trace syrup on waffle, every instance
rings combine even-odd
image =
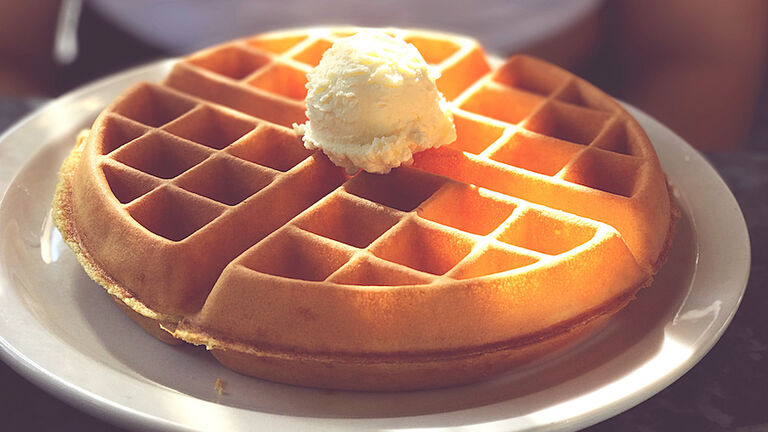
[[[530,57],[516,56],[492,70],[480,46],[470,39],[438,33],[392,29],[392,33],[417,46],[427,62],[442,72],[436,86],[452,104],[458,138],[453,144],[416,154],[414,164],[382,176],[362,172],[350,177],[319,153],[306,151],[289,126],[304,121],[305,76],[335,39],[352,34],[355,29],[321,28],[265,34],[211,48],[180,61],[162,85],[141,83],[128,90],[101,114],[64,164],[54,203],[54,220],[90,276],[123,305],[126,312],[156,336],[206,345],[223,364],[245,373],[283,382],[334,388],[390,390],[445,386],[486,378],[563,345],[594,328],[626,305],[659,269],[670,240],[676,212],[653,148],[637,122],[608,96],[586,82],[558,68]]]

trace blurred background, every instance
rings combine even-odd
[[[242,0],[207,1],[203,0],[0,0],[0,95],[8,97],[53,97],[105,74],[158,58],[181,55],[222,41],[272,29],[322,24],[351,24],[369,26],[429,27],[477,37],[490,53],[504,56],[517,52],[532,53],[560,65],[588,79],[615,96],[627,100],[661,120],[700,150],[732,150],[746,146],[765,79],[768,36],[768,3],[761,0],[674,0],[619,1],[581,0],[487,0],[481,3],[401,0],[374,2],[339,0],[325,1],[321,7],[309,0],[254,1]]]
[[[156,59],[182,55],[222,41],[274,29],[324,24],[417,27],[462,33],[477,38],[489,53],[504,56],[519,52],[534,54],[568,69],[656,117],[705,154],[732,189],[743,210],[752,239],[752,274],[746,297],[728,332],[708,356],[682,379],[653,398],[626,413],[595,426],[593,430],[627,430],[768,431],[768,327],[764,318],[768,297],[764,289],[768,277],[768,155],[768,101],[766,63],[768,56],[768,2],[761,0],[612,0],[494,0],[471,2],[450,2],[443,0],[395,0],[376,2],[333,0],[321,3],[309,0],[252,1],[243,0],[0,0],[0,134],[27,112],[76,87],[113,72]],[[111,426],[67,406],[34,387],[6,367],[0,365],[0,378],[7,390],[0,392],[1,411],[17,430],[114,430]]]

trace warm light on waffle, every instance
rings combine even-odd
[[[319,151],[309,151],[289,126],[305,122],[306,75],[335,41],[358,32],[353,28],[314,28],[272,33],[234,41],[196,53],[177,63],[162,84],[137,83],[106,108],[63,164],[54,204],[55,223],[85,269],[135,321],[157,337],[204,345],[222,364],[246,374],[286,383],[341,389],[392,390],[440,387],[485,379],[552,352],[597,329],[632,300],[660,268],[671,240],[677,213],[654,149],[638,123],[608,95],[560,68],[526,56],[515,56],[493,70],[479,45],[469,38],[426,31],[387,29],[388,33],[414,45],[427,63],[441,74],[435,85],[453,107],[456,141],[414,154],[413,166],[396,168],[386,175],[360,172],[351,177]]]

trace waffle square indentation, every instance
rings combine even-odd
[[[137,89],[126,98],[120,101],[114,109],[114,112],[151,127],[159,127],[180,116],[193,108],[197,104],[193,101],[185,98],[155,85],[145,84]]]
[[[246,42],[247,44],[264,51],[277,54],[281,54],[287,51],[307,38],[307,35],[285,35],[283,36],[269,35],[248,39]]]
[[[405,42],[409,43],[414,45],[428,64],[439,64],[458,51],[460,47],[456,43],[449,41],[420,36],[409,36],[404,38]]]
[[[481,47],[474,45],[460,56],[452,57],[450,62],[445,61],[439,66],[441,75],[436,81],[436,85],[448,101],[453,101],[463,92],[479,79],[491,70],[484,52]]]
[[[639,175],[640,163],[637,159],[619,154],[597,149],[590,148],[587,152],[582,153],[567,169],[562,178],[567,181],[579,184],[614,194],[626,197],[632,196]]]
[[[236,205],[268,185],[274,178],[274,173],[257,167],[232,157],[211,157],[175,180],[176,184],[187,190],[230,206]]]
[[[473,119],[460,113],[454,113],[454,122],[457,135],[457,139],[447,147],[454,149],[474,154],[479,154],[498,139],[504,133],[504,128],[485,122],[481,122]]]
[[[345,248],[332,246],[330,242],[319,237],[293,230],[282,230],[261,241],[244,256],[242,264],[251,269],[263,273],[287,278],[311,281],[323,281],[351,258],[351,252]]]
[[[423,218],[464,231],[479,235],[487,235],[495,229],[514,211],[515,207],[513,203],[501,200],[491,194],[476,187],[460,183],[449,183],[444,186],[417,210],[417,214]]]
[[[538,258],[512,251],[508,249],[492,245],[476,256],[470,257],[459,265],[449,276],[459,279],[467,279],[494,274],[519,268],[538,262]]]
[[[215,149],[222,149],[238,139],[255,127],[255,122],[229,114],[224,113],[216,109],[205,106],[194,110],[162,128],[173,134]]]
[[[527,118],[545,99],[535,94],[496,84],[488,83],[460,105],[462,109],[508,123],[517,124]]]
[[[188,59],[189,63],[223,76],[225,76],[235,80],[239,80],[246,77],[270,62],[269,56],[249,51],[234,45],[230,45],[218,49],[206,51]]]
[[[532,58],[523,56],[518,56],[512,58],[494,73],[494,80],[499,83],[529,92],[544,96],[548,96],[564,84],[569,78],[569,74],[565,71],[553,66]]]
[[[531,171],[550,176],[554,175],[570,161],[578,151],[583,150],[583,146],[522,130],[517,130],[505,144],[494,151],[489,157],[499,162]]]
[[[225,150],[229,153],[244,160],[284,172],[289,170],[312,154],[304,146],[302,140],[289,130],[282,129],[267,125],[260,125],[256,130]]]
[[[172,190],[168,187],[162,187],[155,190],[129,205],[128,210],[131,216],[140,224],[153,233],[172,241],[180,241],[188,237],[220,215],[222,211],[220,207],[209,201],[195,195],[178,190]]]
[[[534,116],[526,121],[523,125],[525,129],[545,135],[579,144],[587,145],[594,139],[605,126],[610,118],[608,114],[559,102],[551,102],[538,111]]]
[[[149,129],[137,123],[119,117],[111,116],[106,117],[102,126],[99,130],[102,135],[99,141],[101,144],[100,154],[107,154],[138,137],[145,133]]]
[[[443,275],[452,268],[471,251],[474,241],[458,233],[434,228],[423,222],[417,222],[413,219],[408,219],[387,232],[387,234],[369,248],[377,257],[421,271],[437,275]]]
[[[296,222],[297,226],[307,231],[345,243],[358,248],[364,248],[395,224],[399,219],[398,215],[393,212],[385,210],[368,201],[352,198],[342,193],[331,196],[320,205],[302,215]]]
[[[555,95],[555,99],[575,105],[609,113],[618,112],[620,108],[617,103],[603,93],[598,88],[594,87],[590,84],[578,79],[576,79],[567,85]]]
[[[647,141],[647,137],[641,127],[633,121],[620,118],[614,121],[603,133],[598,136],[593,145],[598,148],[617,153],[634,156],[643,156],[643,144]]]
[[[406,212],[412,211],[439,189],[445,179],[409,168],[402,167],[394,169],[387,175],[371,174],[362,171],[344,185],[344,189],[349,193],[383,205],[388,207]]]
[[[167,179],[175,177],[198,163],[207,157],[211,153],[203,147],[188,143],[174,137],[158,132],[152,132],[137,139],[119,149],[114,155],[114,159],[139,170],[157,177]]]
[[[325,39],[318,39],[293,57],[296,60],[314,67],[318,65],[325,51],[332,46],[332,42]]]
[[[121,203],[126,204],[143,195],[153,189],[159,182],[152,177],[144,175],[129,169],[122,165],[112,163],[110,164],[106,163],[102,165],[102,170],[109,186],[116,199]]]
[[[280,63],[275,63],[263,70],[251,79],[247,81],[248,84],[261,89],[296,100],[304,100],[306,96],[306,86],[307,80],[305,72],[287,65]]]
[[[539,210],[527,209],[513,221],[499,236],[500,241],[516,246],[550,255],[557,255],[568,251],[589,241],[594,237],[596,230],[593,226],[566,220],[545,214]]]
[[[419,285],[431,283],[432,279],[426,275],[416,272],[407,270],[397,265],[366,256],[362,256],[358,259],[352,260],[332,276],[328,281],[333,283],[364,286],[393,286]]]

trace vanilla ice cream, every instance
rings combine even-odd
[[[410,164],[414,153],[453,142],[457,138],[448,104],[435,85],[436,78],[417,49],[412,45],[379,30],[364,30],[352,36],[338,40],[324,54],[318,66],[308,73],[306,108],[307,122],[293,127],[303,137],[305,147],[310,150],[319,148],[337,165],[352,173],[360,169],[374,173],[386,173],[402,164]]]

